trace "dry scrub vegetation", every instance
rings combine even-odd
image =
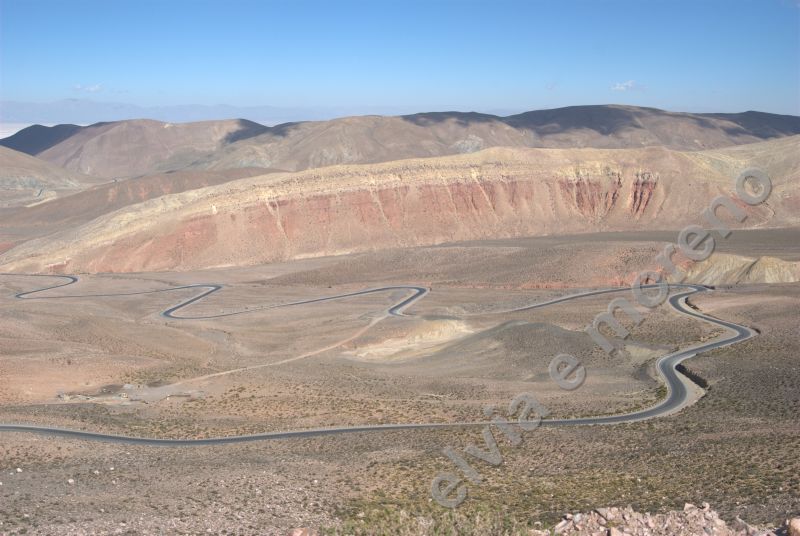
[[[361,337],[305,359],[172,387],[175,381],[234,368],[274,362],[334,344],[360,329],[404,294],[378,295],[311,308],[256,313],[212,321],[166,321],[155,314],[182,298],[165,294],[82,300],[2,301],[0,337],[9,350],[2,361],[0,421],[38,423],[148,437],[204,437],[345,424],[477,420],[485,404],[505,405],[518,392],[533,391],[556,416],[594,415],[640,409],[665,395],[651,368],[656,357],[668,351],[719,335],[716,328],[660,308],[633,332],[627,353],[608,357],[579,330],[608,303],[598,297],[522,313],[496,312],[573,291],[564,288],[534,289],[525,285],[553,269],[548,261],[505,273],[505,278],[489,278],[489,266],[511,266],[506,255],[534,259],[536,248],[556,256],[583,240],[573,237],[558,245],[556,239],[464,246],[460,266],[446,247],[415,251],[417,261],[425,257],[425,281],[416,280],[414,265],[400,265],[382,280],[379,271],[395,262],[394,253],[326,259],[265,269],[223,270],[199,274],[168,274],[83,278],[86,289],[98,293],[109,280],[127,291],[201,279],[229,284],[221,294],[192,308],[194,314],[220,312],[391,283],[424,283],[434,291],[408,312],[415,317],[386,319]],[[430,480],[450,464],[440,449],[481,441],[479,429],[379,432],[212,447],[162,448],[94,443],[5,433],[0,444],[0,533],[78,533],[89,525],[97,531],[198,533],[207,529],[244,534],[285,534],[290,527],[313,526],[335,534],[397,533],[410,524],[430,534],[517,533],[554,524],[564,512],[630,504],[644,512],[681,508],[684,502],[709,502],[729,521],[738,515],[752,523],[777,523],[800,509],[800,394],[800,335],[796,327],[800,287],[796,284],[739,285],[691,298],[702,311],[759,329],[758,338],[690,359],[686,367],[710,386],[702,400],[676,415],[636,424],[536,430],[517,448],[500,441],[504,464],[494,469],[477,461],[486,482],[469,488],[469,499],[455,512],[445,511],[429,499]],[[572,394],[559,390],[547,377],[547,362],[563,349],[582,357],[589,373],[586,385]],[[610,256],[647,237],[639,236],[609,240]],[[31,287],[29,280],[4,280],[5,295]],[[634,270],[639,262],[635,255],[613,270]],[[453,321],[465,322],[469,331],[440,330]],[[128,399],[118,397],[125,383],[135,384]],[[404,349],[393,346],[398,339],[411,341]],[[55,398],[61,387],[71,400]],[[745,253],[756,241],[737,245]]]

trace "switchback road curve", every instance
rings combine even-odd
[[[661,357],[656,361],[656,369],[667,388],[667,397],[654,406],[635,412],[615,415],[569,419],[542,419],[541,426],[601,425],[637,422],[677,412],[688,403],[691,381],[675,369],[681,362],[702,352],[734,344],[755,336],[755,332],[750,328],[705,315],[690,308],[685,301],[689,296],[709,289],[700,285],[669,285],[674,288],[687,289],[669,297],[669,304],[678,312],[722,327],[728,336],[674,352]],[[23,432],[36,434],[115,443],[161,446],[187,446],[216,445],[256,441],[315,437],[351,433],[398,430],[417,430],[485,426],[487,421],[445,423],[407,423],[320,428],[200,439],[162,439],[116,435],[53,427],[21,424],[0,424],[0,432]],[[77,294],[54,296],[35,296],[46,291],[68,286],[78,282],[78,277],[23,274],[0,274],[7,276],[52,277],[63,278],[66,282],[15,294],[16,299],[56,299],[127,296],[195,289],[203,291],[163,311],[162,317],[180,320],[202,320],[255,312],[260,310],[316,303],[370,294],[406,290],[412,293],[387,309],[386,314],[405,317],[404,310],[426,295],[429,289],[420,286],[402,285],[374,288],[350,293],[280,304],[270,304],[255,308],[212,315],[192,316],[177,316],[177,312],[221,290],[222,284],[193,284],[146,291],[110,294]],[[585,297],[625,291],[630,288],[612,288],[579,293],[506,311],[511,312],[530,310]],[[654,284],[642,288],[654,288]]]

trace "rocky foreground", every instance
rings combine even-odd
[[[531,535],[542,536],[554,534],[572,535],[613,536],[689,536],[702,535],[725,536],[756,536],[781,535],[800,536],[800,518],[789,520],[780,528],[761,528],[752,526],[737,517],[733,523],[728,524],[705,502],[700,507],[687,503],[682,511],[673,511],[663,514],[639,513],[630,508],[599,508],[587,514],[569,514],[551,530],[532,531]]]
[[[531,529],[526,532],[528,536],[553,536],[557,535],[590,536],[783,536],[800,536],[800,516],[787,521],[780,527],[755,527],[738,518],[731,524],[726,523],[706,502],[699,507],[687,502],[682,511],[673,511],[662,514],[654,514],[637,512],[630,507],[624,508],[613,507],[607,508],[598,508],[589,513],[566,514],[553,528]],[[289,532],[289,536],[319,536],[318,532],[309,528],[297,528]],[[408,532],[409,527],[403,527],[402,534],[433,534],[425,529],[426,523],[420,523],[419,532]],[[358,534],[384,534],[380,529],[373,532],[367,527]],[[526,534],[518,531],[505,531],[501,534]]]

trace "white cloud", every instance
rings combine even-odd
[[[610,87],[614,91],[623,91],[639,90],[643,89],[643,86],[639,84],[634,80],[628,80],[628,81],[616,83]]]
[[[86,85],[77,84],[72,87],[76,91],[80,91],[90,93],[95,93],[99,92],[103,90],[102,84],[98,84]]]

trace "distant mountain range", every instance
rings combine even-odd
[[[473,152],[492,147],[582,148],[634,148],[661,146],[679,150],[703,150],[756,142],[767,139],[800,134],[800,117],[754,112],[735,114],[695,114],[668,112],[656,109],[614,105],[596,105],[532,111],[505,117],[471,112],[439,112],[397,116],[356,116],[323,121],[290,122],[271,127],[252,121],[240,119],[179,123],[139,120],[103,122],[84,127],[66,124],[49,127],[34,125],[0,141],[0,145],[34,156],[73,172],[109,178],[132,177],[185,169],[225,169],[249,167],[295,171],[338,164],[373,163],[411,158],[441,156]]]
[[[323,121],[293,122],[270,126],[243,119],[175,123],[140,119],[80,125],[31,126],[0,142],[0,269],[31,271],[127,271],[180,270],[261,263],[303,257],[477,239],[605,230],[668,229],[701,213],[709,200],[730,190],[732,177],[748,166],[762,167],[773,180],[774,190],[770,205],[749,209],[746,225],[765,227],[798,226],[798,180],[800,176],[800,117],[754,112],[734,114],[690,114],[627,106],[578,106],[502,116],[477,113],[441,112],[396,116],[356,116]]]

